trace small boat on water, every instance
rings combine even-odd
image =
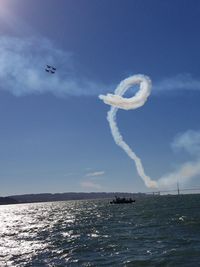
[[[115,199],[111,201],[110,200],[110,204],[126,204],[135,202],[135,199],[129,198],[123,198],[125,197],[122,198],[115,196]]]

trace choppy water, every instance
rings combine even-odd
[[[200,195],[185,195],[183,196],[168,196],[145,198],[138,200],[135,204],[117,205],[110,205],[108,200],[82,201],[76,201],[30,204],[3,206],[0,207],[0,266],[32,266],[36,267],[55,266],[146,266],[170,266],[174,267],[179,266],[200,266]]]

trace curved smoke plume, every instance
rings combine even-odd
[[[153,180],[148,176],[145,173],[141,160],[123,139],[123,138],[118,128],[116,120],[116,114],[119,108],[127,110],[132,109],[136,109],[144,105],[147,99],[151,92],[151,81],[148,77],[144,75],[138,74],[139,75],[134,75],[127,78],[120,83],[115,90],[114,94],[100,95],[99,94],[99,98],[104,101],[105,104],[111,105],[111,108],[107,116],[111,130],[112,135],[117,145],[121,147],[135,163],[137,171],[139,175],[142,179],[147,187],[153,188],[157,188],[157,182]],[[122,97],[129,88],[135,84],[139,84],[140,88],[138,92],[134,96],[130,98],[126,98]]]

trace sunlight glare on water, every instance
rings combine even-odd
[[[73,201],[48,203],[24,204],[5,206],[0,206],[0,266],[35,266],[39,267],[48,266],[165,266],[198,266],[200,259],[199,251],[200,249],[200,215],[199,213],[200,195],[186,195],[184,196],[173,196],[149,197],[138,199],[135,204],[119,205],[110,205],[108,200]]]

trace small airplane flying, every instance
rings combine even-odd
[[[56,68],[50,65],[46,65],[45,71],[49,73],[54,74],[56,70]]]

